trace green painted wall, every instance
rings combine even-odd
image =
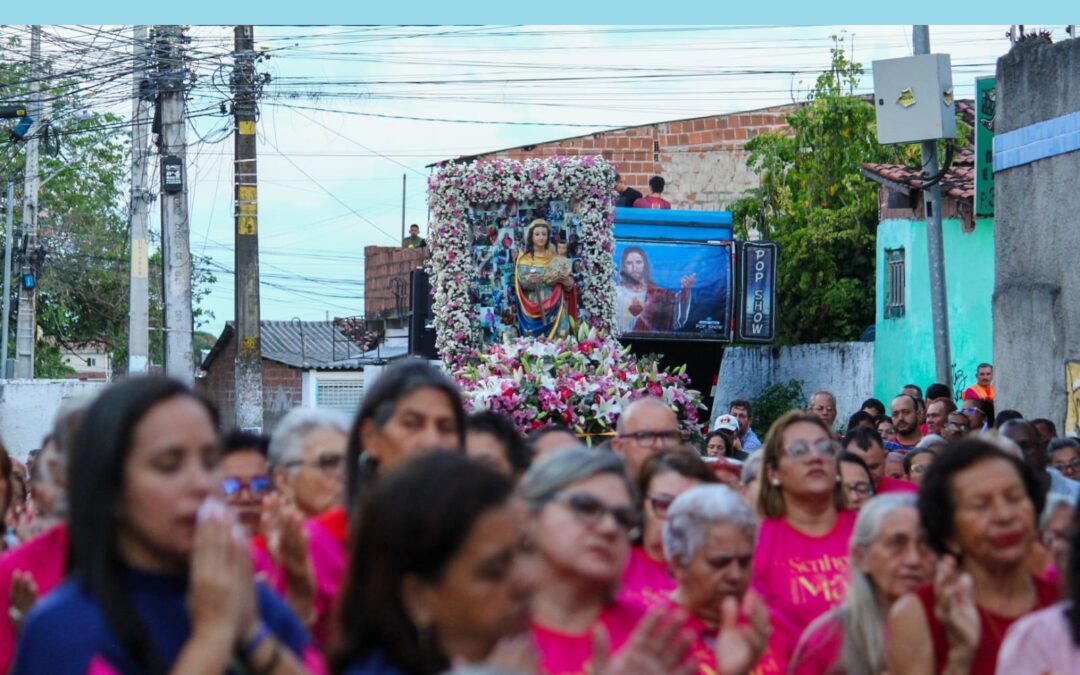
[[[888,405],[890,400],[906,383],[915,383],[924,389],[935,380],[934,352],[925,221],[887,220],[880,223],[877,236],[876,333],[874,360],[874,395]],[[973,233],[963,234],[959,220],[945,220],[943,224],[951,349],[954,375],[962,371],[965,387],[975,383],[974,373],[979,362],[992,361],[992,299],[994,279],[993,219],[978,219]],[[905,314],[902,318],[884,319],[886,265],[885,250],[904,248],[906,265]]]

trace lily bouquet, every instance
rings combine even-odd
[[[700,392],[690,388],[684,366],[669,370],[661,369],[655,359],[634,356],[614,338],[603,336],[596,328],[581,324],[575,334],[560,339],[519,338],[491,345],[456,363],[455,377],[464,394],[467,408],[472,411],[488,409],[506,414],[522,434],[550,423],[562,424],[582,436],[612,434],[621,411],[632,401],[645,396],[653,396],[662,400],[676,412],[682,430],[689,432],[691,444],[702,442],[701,415],[705,409]]]

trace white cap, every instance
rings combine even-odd
[[[739,428],[739,422],[733,415],[721,415],[716,420],[713,427],[713,430],[726,430],[734,432],[737,432]]]

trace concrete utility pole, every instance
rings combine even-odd
[[[11,264],[13,241],[14,182],[9,178],[7,185],[5,207],[6,215],[3,272],[2,326],[0,326],[0,379],[7,379],[7,360],[10,320],[10,298]]]
[[[953,379],[948,318],[948,307],[941,210],[941,188],[939,180],[923,192],[926,224],[930,286],[930,294],[934,340],[936,381],[952,388]],[[936,139],[922,142],[923,177],[936,176],[939,170]],[[916,24],[913,28],[913,47],[915,55],[930,54],[929,26]]]
[[[31,90],[30,113],[33,123],[28,137],[25,164],[25,185],[23,201],[23,225],[24,245],[21,259],[23,271],[27,270],[32,263],[37,246],[37,228],[38,194],[40,187],[39,162],[39,135],[37,131],[42,123],[43,109],[40,92],[43,72],[41,65],[41,27],[35,24],[32,28],[31,47]],[[34,357],[36,341],[36,287],[27,288],[25,283],[19,283],[19,291],[14,378],[28,378],[34,377]]]
[[[187,72],[184,67],[183,46],[187,40],[182,26],[156,26],[156,49],[158,62],[157,83],[160,130],[158,143],[161,159],[161,210],[163,261],[165,374],[189,384],[194,381],[192,290],[192,261],[190,249],[190,229],[187,198],[185,83]]]
[[[148,261],[147,228],[149,204],[153,197],[148,191],[149,135],[149,103],[145,97],[146,90],[142,85],[148,81],[148,64],[147,53],[148,27],[143,25],[133,27],[133,91],[131,164],[132,168],[130,207],[130,277],[129,300],[128,375],[147,373],[148,367]]]
[[[231,80],[235,126],[234,134],[235,244],[235,322],[237,346],[235,361],[235,423],[238,428],[261,431],[263,424],[263,404],[260,327],[260,288],[257,197],[256,134],[257,100],[261,84],[255,69],[253,25],[242,25],[234,28],[234,68]]]

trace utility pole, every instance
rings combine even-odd
[[[953,380],[948,315],[948,307],[941,210],[941,190],[940,181],[935,181],[929,188],[923,190],[930,282],[930,294],[934,344],[936,381],[951,387]],[[937,140],[922,141],[921,151],[924,179],[938,175]],[[916,55],[930,53],[929,26],[916,24],[913,28],[913,48]]]
[[[130,277],[129,298],[128,375],[143,374],[148,371],[148,261],[147,228],[149,204],[153,196],[148,192],[149,134],[149,103],[146,98],[146,85],[149,81],[147,52],[148,28],[144,25],[134,26],[133,37],[133,91],[131,165],[132,171],[130,205]]]
[[[403,173],[402,188],[402,203],[401,226],[401,238],[403,242],[405,238],[406,205],[406,186],[407,174]]]
[[[235,126],[234,132],[235,266],[235,321],[237,347],[235,361],[235,425],[240,428],[261,431],[263,424],[263,404],[260,323],[260,285],[258,231],[256,141],[257,101],[262,81],[256,73],[253,26],[241,25],[234,28],[234,68],[231,80]]]
[[[14,181],[9,178],[7,185],[5,207],[6,214],[3,273],[2,325],[0,335],[0,379],[7,379],[7,361],[10,321],[10,302],[11,262],[13,242]]]
[[[41,27],[35,24],[32,28],[31,47],[31,89],[30,114],[33,124],[27,137],[27,147],[25,163],[25,185],[23,201],[23,255],[19,257],[24,274],[33,263],[37,246],[37,229],[38,195],[40,186],[39,163],[39,135],[37,131],[42,123],[43,109],[40,92],[42,75],[41,58]],[[34,356],[36,339],[36,273],[31,278],[35,279],[33,284],[25,284],[25,273],[23,282],[19,284],[19,292],[14,377],[30,379],[34,377]]]
[[[187,40],[182,26],[157,26],[155,36],[157,63],[158,116],[160,120],[159,146],[161,170],[161,213],[163,260],[165,374],[191,385],[194,379],[192,291],[192,261],[190,249],[190,229],[187,198],[185,85],[187,72],[184,66],[184,44]]]

